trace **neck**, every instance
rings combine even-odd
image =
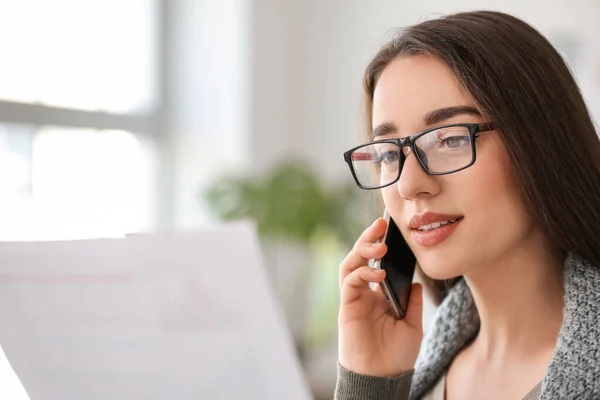
[[[465,275],[465,279],[472,293],[481,321],[480,330],[474,343],[479,353],[486,359],[502,357],[509,353],[513,354],[518,353],[527,354],[544,349],[554,349],[562,322],[562,315],[564,304],[564,290],[562,281],[564,257],[551,251],[540,238],[533,237],[529,242],[487,265],[481,265],[474,271]]]

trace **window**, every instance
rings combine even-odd
[[[154,191],[153,179],[154,161],[150,156],[152,152],[144,147],[143,134],[137,135],[124,131],[42,126],[34,127],[17,124],[2,124],[0,128],[0,222],[0,240],[81,238],[86,237],[110,237],[148,229],[153,213],[152,195]]]
[[[0,0],[0,52],[2,59],[0,66],[0,98],[7,100],[89,110],[98,110],[121,113],[151,109],[155,95],[153,53],[156,47],[153,8],[153,0],[18,0]]]
[[[0,51],[3,61],[0,65],[0,240],[113,236],[150,229],[155,221],[155,154],[151,131],[157,108],[157,49],[158,27],[156,0],[19,0],[0,0]]]

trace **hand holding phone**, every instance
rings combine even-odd
[[[413,274],[391,268],[394,263],[387,264],[393,258],[385,255],[398,246],[391,242],[394,234],[387,236],[388,248],[378,240],[394,230],[380,218],[370,227],[365,230],[352,249],[340,265],[340,307],[338,319],[338,352],[340,365],[356,373],[373,376],[392,377],[413,368],[419,351],[422,337],[422,287],[418,284],[413,284],[412,289],[395,291],[395,286],[402,287],[402,281],[392,278],[401,272],[404,277]],[[408,301],[404,301],[402,296],[410,296],[410,307],[404,309],[404,316],[400,321],[390,310],[390,305],[381,291],[372,290],[368,284],[385,282],[386,278],[391,291],[397,295],[399,307],[408,306]],[[370,260],[380,260],[381,269],[372,268],[368,264]]]

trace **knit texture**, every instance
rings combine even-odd
[[[600,399],[600,269],[575,254],[569,253],[565,261],[564,276],[565,295],[563,322],[555,351],[542,384],[541,399]],[[479,328],[479,317],[470,291],[465,281],[461,280],[451,290],[438,309],[430,328],[424,337],[411,382],[403,378],[406,374],[396,378],[380,378],[363,376],[338,368],[338,381],[335,400],[368,399],[393,400],[420,399],[436,382],[462,348],[476,335]],[[377,393],[376,397],[369,397],[370,393]]]

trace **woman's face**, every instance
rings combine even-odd
[[[408,153],[399,181],[383,189],[382,194],[384,202],[416,256],[425,273],[434,279],[446,279],[466,274],[478,266],[489,265],[497,262],[523,241],[533,228],[532,221],[523,208],[511,178],[509,159],[504,145],[497,131],[482,132],[476,140],[476,163],[461,171],[447,175],[435,176],[428,175],[422,170],[413,153]],[[467,111],[427,125],[426,117],[437,110],[455,107],[467,107],[477,110],[477,106],[452,73],[444,64],[430,57],[401,57],[391,62],[382,73],[375,89],[373,103],[373,130],[382,124],[394,125],[397,130],[375,138],[405,137],[426,129],[447,124],[491,122],[476,113]],[[427,214],[443,214],[437,219],[459,220],[451,226],[447,224],[424,232],[422,228],[412,229],[409,224],[412,218]]]

